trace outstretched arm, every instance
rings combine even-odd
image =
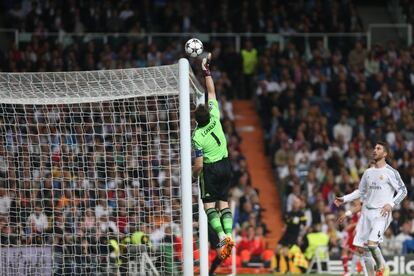
[[[361,194],[359,189],[358,189],[356,190],[355,190],[351,193],[348,194],[341,197],[337,196],[334,202],[334,204],[338,207],[345,203],[350,202],[357,199],[361,197]]]
[[[351,193],[343,196],[344,203],[349,202],[351,202],[355,200],[360,198],[361,196],[361,192],[358,188],[357,190],[355,190]]]
[[[208,94],[208,100],[212,99],[216,99],[216,96],[214,84],[213,80],[211,76],[210,67],[209,69],[211,58],[211,53],[207,53],[209,54],[204,58],[202,59],[202,63],[201,65],[204,76],[205,76],[206,86]]]
[[[337,207],[338,205],[338,207],[345,203],[354,201],[355,200],[361,198],[361,201],[364,201],[367,191],[367,185],[366,176],[366,172],[365,172],[362,177],[360,182],[359,185],[358,189],[354,190],[353,192],[341,197],[339,197],[337,196],[334,202]]]
[[[198,156],[200,157],[196,157],[195,160],[192,170],[192,177],[193,179],[198,178],[198,177],[200,173],[203,168],[203,156]]]
[[[213,80],[211,76],[206,76],[205,78],[206,82],[206,85],[208,93],[208,100],[212,99],[216,99],[216,96],[214,84]]]

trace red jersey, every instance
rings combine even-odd
[[[358,213],[352,215],[351,220],[351,224],[353,224],[352,226],[348,227],[347,226],[346,234],[347,232],[347,237],[345,240],[345,247],[347,247],[352,250],[356,249],[355,248],[355,246],[353,244],[354,237],[355,235],[355,231],[356,225],[359,219],[360,215],[359,211]]]

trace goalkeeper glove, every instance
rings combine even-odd
[[[202,59],[202,63],[201,65],[203,73],[205,77],[210,76],[211,76],[210,67],[209,69],[211,58],[211,53],[208,53],[207,56]]]

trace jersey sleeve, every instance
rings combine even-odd
[[[355,190],[353,192],[343,196],[344,203],[351,202],[359,198],[360,198],[361,194],[359,189]]]
[[[392,206],[399,205],[406,196],[407,194],[407,190],[405,184],[404,184],[398,171],[396,170],[391,170],[394,172],[390,174],[390,183],[397,193],[396,194],[393,198],[393,202],[390,204],[394,205]]]
[[[203,156],[203,149],[201,145],[197,139],[197,136],[193,136],[192,140],[193,148],[195,155],[196,158],[199,157]]]
[[[367,188],[366,171],[365,171],[360,181],[358,189],[354,190],[353,192],[344,196],[343,197],[344,203],[351,202],[354,200],[361,198],[361,199],[363,202],[367,192]]]
[[[367,170],[366,170],[363,175],[359,184],[359,188],[358,189],[360,193],[361,201],[365,202],[364,201],[367,195],[368,189],[367,172]]]
[[[208,105],[209,111],[211,116],[217,119],[220,119],[220,112],[218,104],[218,101],[215,99],[209,99],[208,101]]]

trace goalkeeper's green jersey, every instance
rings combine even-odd
[[[215,99],[210,99],[208,103],[210,115],[210,119],[209,123],[205,126],[199,128],[197,127],[193,135],[193,144],[195,151],[196,157],[204,156],[203,162],[207,164],[216,162],[228,157],[227,141],[220,122],[220,113],[217,100]]]

